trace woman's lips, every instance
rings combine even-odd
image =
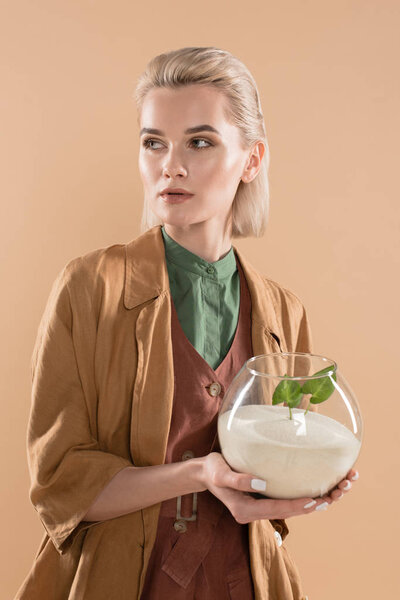
[[[174,204],[181,203],[186,200],[192,197],[194,195],[192,194],[172,194],[166,193],[160,195],[163,200],[168,203]]]

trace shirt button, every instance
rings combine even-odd
[[[207,272],[211,274],[213,274],[215,270],[214,267],[210,266],[207,267]]]
[[[192,451],[188,450],[183,453],[182,458],[183,461],[186,460],[190,459],[194,457],[194,453]]]
[[[212,383],[211,383],[208,389],[210,395],[215,397],[218,396],[221,392],[221,386],[218,382],[214,382]]]
[[[177,532],[182,533],[187,531],[187,525],[185,521],[183,520],[178,520],[174,522],[174,528]]]
[[[279,532],[275,530],[274,534],[276,538],[277,542],[277,545],[280,546],[282,545],[282,540],[281,536]]]

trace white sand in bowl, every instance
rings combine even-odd
[[[355,462],[359,454],[361,443],[349,429],[336,420],[316,412],[309,412],[305,415],[303,409],[292,409],[293,420],[289,418],[289,408],[284,406],[258,405],[244,405],[238,407],[230,421],[232,409],[218,416],[218,433],[222,454],[232,469],[239,472],[252,474],[267,481],[266,497],[287,499],[322,496],[344,478]]]

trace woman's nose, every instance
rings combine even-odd
[[[182,166],[164,166],[163,171],[163,175],[167,175],[173,178],[179,175],[185,176],[186,174],[186,169]]]
[[[167,157],[166,155],[165,160],[163,167],[163,175],[170,175],[172,178],[179,174],[182,175],[186,175],[187,171],[180,156],[179,156],[177,152],[169,152]]]

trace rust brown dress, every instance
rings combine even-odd
[[[209,600],[253,600],[254,594],[250,565],[248,541],[248,525],[237,523],[226,506],[207,489],[197,494],[197,515],[195,494],[182,495],[180,514],[177,514],[177,497],[162,502],[155,544],[151,555],[141,600],[154,600],[159,598]],[[238,322],[233,341],[227,354],[214,371],[189,341],[181,326],[171,296],[171,325],[175,384],[172,417],[165,462],[170,463],[206,455],[212,451],[221,451],[217,435],[217,424],[218,412],[227,388],[246,360],[253,355],[251,337],[251,298],[240,262],[236,259],[240,277],[240,304]]]

